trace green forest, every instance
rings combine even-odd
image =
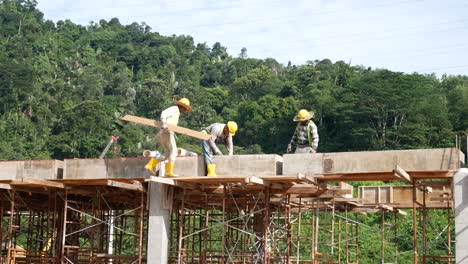
[[[295,126],[292,119],[300,108],[316,111],[315,122],[318,126],[320,137],[319,152],[449,147],[455,145],[455,134],[468,131],[468,76],[443,76],[439,78],[433,74],[405,73],[363,66],[350,65],[342,61],[333,62],[328,59],[311,60],[302,65],[283,65],[273,58],[257,59],[249,57],[246,47],[237,54],[229,54],[221,42],[210,46],[205,43],[194,43],[193,37],[182,35],[162,36],[143,23],[121,24],[117,18],[92,22],[86,26],[78,25],[68,20],[55,22],[45,19],[34,0],[2,0],[0,4],[0,154],[1,160],[84,158],[98,157],[110,139],[111,135],[120,135],[117,152],[109,151],[108,156],[139,156],[143,149],[155,149],[155,130],[137,125],[131,125],[119,120],[126,113],[158,120],[161,111],[183,96],[190,99],[194,111],[181,117],[180,125],[197,130],[214,122],[236,121],[240,126],[234,141],[236,153],[284,153]],[[182,136],[178,138],[179,146],[196,151],[200,151],[199,142]]]

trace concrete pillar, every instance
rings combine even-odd
[[[455,223],[456,245],[456,264],[468,263],[468,199],[468,168],[462,168],[454,175],[455,213]]]
[[[153,182],[149,182],[149,215],[148,238],[147,263],[150,264],[164,264],[168,263],[168,250],[170,230],[170,212],[172,205],[172,188],[167,185]]]

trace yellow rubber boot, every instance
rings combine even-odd
[[[168,177],[176,177],[179,175],[174,174],[173,170],[174,168],[174,162],[167,162],[165,166],[165,176]]]
[[[155,169],[159,161],[153,157],[152,157],[149,162],[145,165],[145,169],[153,175],[156,175],[156,173]]]
[[[216,165],[214,164],[207,164],[207,173],[208,171],[207,176],[210,177],[216,177],[217,175],[215,169],[216,169]]]

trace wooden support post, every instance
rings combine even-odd
[[[398,240],[397,231],[398,231],[397,227],[397,222],[398,212],[394,212],[393,214],[394,222],[394,247],[395,249],[394,264],[397,264],[398,262]]]
[[[331,250],[331,257],[334,258],[334,235],[335,227],[334,229],[335,221],[335,200],[333,196],[332,203],[332,211],[331,228],[331,238],[330,242]]]
[[[417,264],[418,262],[417,242],[417,216],[416,211],[417,193],[416,182],[414,179],[412,183],[413,191],[413,264]]]
[[[381,212],[382,216],[381,214],[381,263],[384,264],[385,262],[385,249],[384,245],[385,233],[385,212],[382,208]]]
[[[8,232],[7,252],[6,264],[7,263],[12,263],[11,261],[11,257],[13,234],[13,221],[14,215],[15,209],[14,211],[15,201],[15,190],[13,189],[9,192],[10,194],[10,214]]]
[[[63,200],[64,200],[63,215],[62,232],[62,236],[61,255],[61,259],[62,263],[67,263],[69,262],[65,260],[65,253],[66,241],[67,215],[68,206],[67,195],[67,190],[65,190]]]
[[[266,264],[270,263],[270,255],[268,241],[269,234],[270,214],[269,208],[270,206],[270,188],[266,187],[264,191],[265,203],[264,219],[262,220],[264,221],[263,226],[263,263]]]
[[[423,192],[422,190],[423,196],[423,200],[422,204],[423,204],[421,212],[422,214],[422,252],[423,256],[426,256],[427,254],[427,233],[426,235],[427,227],[427,216],[426,199],[426,186],[423,186],[424,188]]]
[[[451,244],[451,218],[452,212],[450,204],[450,199],[447,199],[447,216],[448,226],[447,230],[448,240],[448,245],[447,252],[449,256],[452,255]],[[468,152],[467,155],[468,157]],[[468,142],[467,143],[468,145]],[[468,146],[467,147],[468,149]]]
[[[298,220],[297,236],[296,247],[296,264],[299,264],[300,262],[300,250],[301,232],[301,223],[302,217],[301,219],[302,214],[301,210],[302,204],[302,198],[299,198],[298,218]]]
[[[226,217],[225,219],[226,213],[226,185],[223,185],[223,190],[222,209],[222,250],[222,263],[225,263],[225,255],[226,237],[226,223],[225,225]]]
[[[140,204],[140,209],[139,228],[140,232],[139,233],[139,240],[138,259],[138,264],[142,264],[143,260],[142,250],[143,248],[143,232],[144,214],[144,209],[145,211],[144,204],[144,197],[145,193],[144,192],[140,192],[140,199],[141,197]]]
[[[287,246],[286,259],[286,263],[290,263],[290,257],[292,250],[292,227],[290,219],[291,217],[291,195],[289,194],[285,197],[287,197],[287,204],[285,209],[286,209],[286,218],[287,238]]]
[[[356,223],[355,225],[355,249],[356,263],[358,264],[359,262],[359,248],[358,243],[359,231],[359,227]]]
[[[315,232],[314,253],[314,261],[318,261],[316,257],[316,253],[318,252],[318,246],[319,228],[319,217],[320,211],[319,206],[317,203],[316,210],[316,217],[315,228]]]
[[[315,235],[316,237],[315,228],[315,207],[315,200],[312,201],[311,214],[311,263],[314,264],[314,258],[315,260],[314,254],[315,256],[314,252],[315,248],[314,249],[315,243]]]
[[[183,240],[183,236],[185,220],[184,218],[185,214],[185,188],[184,190],[184,194],[183,194],[181,203],[181,207],[179,210],[179,224],[178,231],[179,235],[178,240],[178,264],[186,263],[182,260],[183,256],[182,254],[183,244],[182,246]]]
[[[338,263],[342,262],[341,261],[341,223],[342,223],[341,219],[339,219],[338,226]]]
[[[348,207],[346,204],[345,213],[346,218],[345,225],[345,230],[346,250],[345,248],[346,256],[346,264],[349,263],[349,243],[348,238],[349,240],[348,231],[348,225],[349,227],[348,220]]]

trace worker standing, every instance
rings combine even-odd
[[[181,113],[193,111],[190,105],[190,101],[186,98],[183,98],[178,101],[174,102],[174,105],[166,109],[162,112],[160,116],[160,120],[162,123],[162,128],[159,132],[157,136],[159,141],[163,147],[165,151],[164,155],[162,155],[157,158],[152,157],[149,162],[145,165],[145,169],[154,175],[156,175],[155,169],[159,161],[169,160],[168,161],[165,167],[165,176],[172,177],[178,176],[173,172],[174,167],[174,163],[177,155],[177,149],[174,132],[168,130],[168,125],[178,125],[179,117]]]
[[[292,150],[292,145],[296,143],[296,148],[295,153],[313,153],[317,152],[318,145],[319,141],[318,129],[314,122],[310,119],[314,117],[314,112],[301,109],[298,113],[294,118],[293,121],[298,123],[294,133],[290,142],[288,145],[287,150],[289,154]]]
[[[227,124],[215,123],[209,126],[201,131],[208,134],[212,136],[207,140],[202,141],[202,147],[204,158],[205,163],[207,166],[207,176],[213,177],[216,176],[216,167],[213,156],[213,152],[217,155],[224,155],[217,146],[216,143],[222,142],[226,147],[228,151],[228,155],[233,155],[233,137],[238,129],[237,123],[233,121],[229,121]]]

